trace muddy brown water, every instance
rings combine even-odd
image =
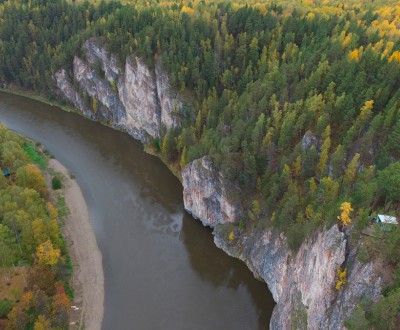
[[[90,218],[103,259],[105,282],[105,311],[102,329],[124,330],[139,329],[267,329],[274,303],[266,284],[257,281],[243,263],[228,256],[214,245],[211,231],[184,211],[182,199],[182,185],[168,170],[160,160],[145,153],[141,145],[128,135],[111,129],[72,113],[24,97],[0,93],[0,121],[10,128],[40,142],[75,175],[87,202]]]

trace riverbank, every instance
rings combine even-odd
[[[65,111],[78,113],[77,109],[70,105],[66,104],[62,104],[56,100],[52,101],[48,98],[38,93],[31,90],[23,89],[12,86],[13,87],[10,86],[5,88],[0,88],[0,92],[2,92],[15,95],[29,98],[33,100],[41,102],[47,104],[51,106],[57,107]]]
[[[80,188],[76,180],[71,178],[68,170],[57,160],[51,159],[48,164],[49,169],[62,174],[63,192],[66,204],[69,209],[69,214],[62,229],[62,232],[67,242],[74,269],[72,280],[75,293],[71,317],[71,329],[78,329],[97,330],[101,328],[104,310],[104,277],[102,263],[102,257],[96,241],[94,233],[90,223],[87,206]]]

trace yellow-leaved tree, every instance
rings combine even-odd
[[[342,211],[340,215],[340,216],[337,217],[340,223],[345,226],[351,223],[350,213],[354,210],[353,209],[350,202],[343,202],[341,205],[340,210]]]
[[[360,116],[362,119],[369,118],[372,113],[372,110],[374,105],[374,101],[372,100],[367,100],[363,106],[361,107],[360,112]]]
[[[349,57],[350,59],[355,61],[358,62],[360,58],[359,51],[360,50],[357,49],[353,50],[351,53],[350,51]]]
[[[39,264],[47,265],[51,266],[56,265],[60,256],[60,251],[59,249],[55,249],[49,239],[47,241],[41,244],[37,247],[37,251],[36,254],[38,258]]]
[[[346,279],[347,271],[346,269],[342,270],[340,267],[337,271],[337,275],[338,279],[335,288],[336,286],[336,290],[338,290],[346,283]]]
[[[388,60],[389,62],[396,61],[399,63],[400,63],[400,53],[399,51],[395,51],[389,58]]]
[[[37,166],[33,164],[27,164],[27,165],[18,169],[16,173],[16,183],[20,186],[28,188],[33,189],[43,194],[47,191],[47,188],[45,180],[41,173],[41,172]]]
[[[40,314],[34,325],[34,330],[51,330],[51,324],[50,320],[46,319],[46,317]]]

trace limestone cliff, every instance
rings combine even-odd
[[[177,94],[172,91],[167,75],[161,68],[159,61],[155,61],[155,66],[154,70],[149,69],[141,59],[132,55],[127,58],[124,64],[121,68],[115,56],[109,54],[105,48],[100,46],[96,39],[92,38],[84,43],[85,59],[75,57],[73,61],[73,79],[71,83],[64,69],[58,70],[54,76],[58,88],[62,96],[68,100],[86,116],[98,121],[102,121],[113,127],[127,131],[130,135],[144,143],[148,141],[149,136],[155,138],[159,137],[162,126],[169,129],[179,124],[177,114],[182,106],[182,102]]]
[[[289,249],[286,237],[275,229],[267,229],[262,232],[254,232],[239,235],[232,243],[228,238],[223,224],[235,221],[240,211],[224,198],[223,180],[207,158],[202,158],[187,165],[182,172],[185,208],[206,225],[214,227],[214,242],[227,253],[244,261],[256,276],[266,282],[277,304],[274,310],[270,324],[271,329],[338,329],[343,328],[344,320],[349,317],[353,309],[363,296],[367,296],[375,300],[379,298],[381,280],[373,271],[371,264],[362,265],[356,258],[356,247],[348,254],[347,239],[343,233],[339,231],[336,225],[321,231],[303,243],[298,252],[294,253]],[[337,277],[337,271],[345,261],[348,273],[348,284],[338,292],[335,288]]]

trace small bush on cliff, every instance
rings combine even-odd
[[[341,287],[345,284],[346,284],[347,280],[346,278],[347,274],[347,270],[346,269],[342,270],[340,267],[337,271],[337,275],[338,279],[336,285],[336,290],[340,290]]]
[[[153,142],[153,146],[156,152],[160,152],[161,148],[160,143],[160,139],[158,138],[154,138],[152,142]]]

